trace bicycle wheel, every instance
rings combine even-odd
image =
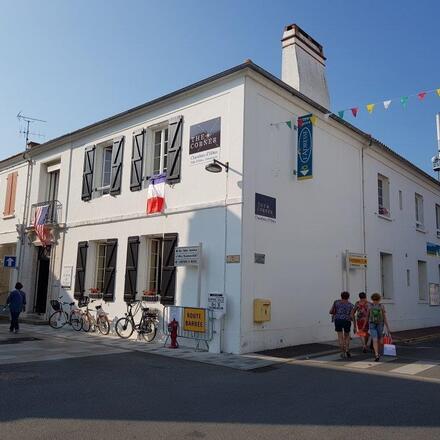
[[[71,324],[73,329],[80,332],[83,326],[83,321],[82,316],[78,313],[72,313],[71,318]]]
[[[116,332],[121,338],[125,339],[129,338],[132,334],[134,330],[134,326],[132,320],[126,317],[122,318],[121,318],[117,321],[115,326]]]
[[[82,317],[83,321],[83,325],[82,327],[83,331],[88,332],[90,331],[92,326],[91,324],[90,317],[86,314],[85,313]]]
[[[157,328],[155,324],[152,320],[148,319],[147,319],[145,323],[145,329],[141,330],[140,333],[143,339],[149,342],[153,341],[157,333]]]
[[[100,333],[104,335],[106,335],[109,333],[110,329],[110,324],[107,319],[108,318],[103,317],[99,317],[97,322],[97,326]]]
[[[56,311],[50,316],[49,320],[49,324],[52,328],[57,329],[58,329],[64,326],[67,322],[67,317],[65,313],[63,311],[59,310],[60,311]]]

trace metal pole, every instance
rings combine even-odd
[[[198,297],[197,303],[197,307],[201,308],[201,279],[202,259],[202,244],[203,243],[199,242],[199,255],[198,272],[197,277],[198,275],[197,288],[197,299]]]

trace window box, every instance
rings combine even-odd
[[[89,298],[94,299],[102,299],[103,297],[103,295],[99,288],[91,288],[89,289],[90,295],[89,293]]]

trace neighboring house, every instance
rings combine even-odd
[[[439,283],[440,188],[438,182],[376,140],[329,112],[329,97],[325,79],[323,48],[294,24],[284,29],[282,82],[250,61],[173,93],[28,150],[27,154],[32,160],[28,215],[19,276],[29,293],[29,309],[45,314],[48,310],[48,300],[60,296],[78,298],[96,289],[102,292],[110,318],[123,316],[126,300],[140,299],[145,291],[159,293],[162,305],[206,306],[208,292],[221,292],[227,296],[227,313],[212,347],[223,351],[239,353],[310,342],[323,341],[333,337],[328,309],[341,290],[350,289],[354,300],[360,290],[383,292],[393,330],[440,325],[440,308],[431,306]],[[297,164],[297,118],[311,113],[317,118],[313,128],[313,173],[308,180],[300,180]],[[198,273],[194,267],[174,267],[174,248],[202,244],[201,299],[197,295]],[[161,214],[146,215],[147,191],[151,175],[166,174],[165,208]],[[52,242],[50,252],[43,252],[32,225],[32,214],[40,206],[50,206],[47,220]],[[367,270],[345,270],[346,250],[368,256]],[[262,308],[270,306],[270,320],[257,320],[253,308],[257,299],[264,299]],[[215,175],[204,167],[215,158],[230,168]],[[13,157],[0,163],[0,180],[12,169]],[[282,121],[294,121],[291,128]]]

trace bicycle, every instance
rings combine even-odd
[[[127,312],[124,317],[117,320],[115,327],[117,335],[124,339],[128,339],[133,333],[135,329],[139,336],[149,342],[153,341],[157,333],[158,324],[159,322],[157,310],[152,310],[147,307],[143,307],[140,305],[140,301],[135,301],[131,303],[127,303]],[[135,323],[134,318],[140,308],[142,309],[142,313],[140,321],[138,324]],[[137,306],[134,312],[134,314],[132,309]]]
[[[67,324],[71,325],[74,330],[79,331],[82,329],[83,324],[83,320],[79,309],[75,309],[72,307],[76,304],[73,302],[61,302],[62,296],[61,296],[56,300],[51,300],[50,303],[54,311],[49,318],[49,324],[52,328],[57,329],[64,327]],[[69,305],[69,312],[66,312],[63,308],[64,305]]]
[[[110,332],[110,323],[107,314],[103,310],[101,305],[95,306],[96,312],[96,317],[92,315],[88,306],[89,302],[93,303],[95,300],[90,301],[90,297],[85,297],[79,301],[79,307],[86,307],[86,311],[82,312],[83,320],[83,329],[86,333],[90,331],[95,332],[97,328],[101,334],[106,335]]]

